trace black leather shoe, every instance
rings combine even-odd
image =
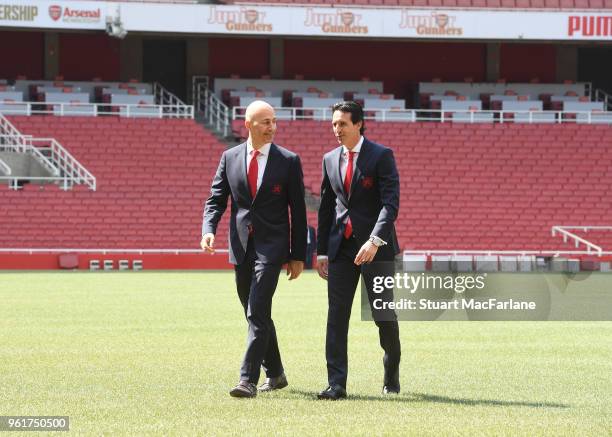
[[[382,392],[387,395],[394,394],[398,394],[400,393],[400,389],[399,385],[395,386],[385,385],[383,388]]]
[[[288,386],[288,382],[285,374],[284,373],[279,376],[271,378],[266,378],[263,384],[259,387],[259,391],[265,392],[282,389]]]
[[[382,389],[383,394],[399,394],[400,390],[399,369],[394,369],[396,370],[392,372],[388,372],[385,368],[383,391]]]
[[[229,392],[230,396],[240,398],[252,398],[256,397],[257,393],[257,387],[253,384],[245,380],[241,380],[236,387],[235,387]]]
[[[325,389],[318,394],[318,399],[323,400],[338,400],[346,398],[347,396],[346,390],[342,386],[336,385],[338,386],[330,386]]]

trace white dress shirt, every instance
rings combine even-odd
[[[348,165],[349,159],[349,149],[344,145],[342,145],[342,150],[340,163],[340,167],[342,183],[344,184],[345,177]],[[358,157],[364,140],[364,138],[362,135],[356,146],[350,151],[355,153],[353,156],[353,174],[354,174]]]
[[[263,176],[267,162],[271,143],[267,143],[258,150],[259,154],[257,157],[258,168],[257,189],[261,186]],[[254,149],[250,141],[247,144],[247,157],[246,166],[247,176],[249,168],[253,155]]]

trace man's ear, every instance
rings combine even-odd
[[[244,126],[245,126],[247,130],[250,130],[251,122],[250,120],[245,119]]]

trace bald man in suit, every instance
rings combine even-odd
[[[266,380],[259,390],[266,391],[282,389],[288,385],[281,359],[275,326],[271,317],[272,299],[276,289],[282,265],[287,263],[287,274],[290,280],[296,279],[303,271],[307,241],[307,226],[302,167],[299,156],[273,143],[273,138],[276,131],[276,120],[274,109],[264,101],[254,101],[246,110],[245,125],[250,134],[247,141],[224,152],[212,184],[211,193],[204,207],[201,247],[207,252],[214,253],[216,228],[231,196],[231,210],[229,244],[229,259],[235,266],[235,278],[237,291],[248,325],[247,347],[240,371],[240,382],[229,392],[232,397],[252,398],[256,396],[261,366],[266,374]]]

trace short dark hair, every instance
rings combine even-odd
[[[360,134],[363,135],[365,128],[365,124],[363,108],[357,102],[353,101],[344,101],[336,103],[332,107],[332,113],[336,111],[340,111],[346,113],[350,113],[352,123],[355,124],[358,122],[362,122],[360,130]]]

